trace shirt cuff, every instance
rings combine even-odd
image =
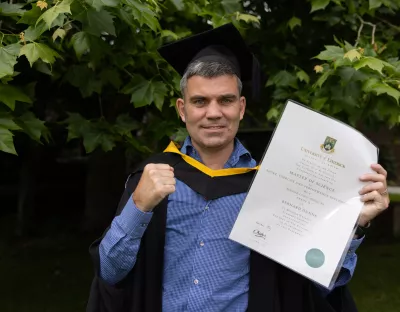
[[[354,239],[352,240],[349,248],[347,254],[350,255],[354,255],[356,251],[363,241],[365,237],[366,236],[362,236],[361,238]]]
[[[130,197],[121,213],[117,218],[118,223],[122,229],[127,235],[131,235],[137,238],[141,238],[143,235],[152,217],[153,213],[151,212],[144,212],[138,209],[134,203],[133,199]]]

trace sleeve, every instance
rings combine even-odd
[[[100,277],[109,284],[113,285],[122,280],[131,271],[135,264],[137,255],[140,245],[141,239],[152,217],[152,213],[145,213],[139,210],[135,205],[131,197],[130,197],[120,215],[115,217],[109,229],[99,245],[100,269]]]
[[[102,241],[107,235],[112,227],[112,224],[105,232],[103,236],[99,238],[91,244],[89,251],[94,267],[94,276],[91,287],[86,312],[126,312],[126,295],[129,282],[129,279],[125,278],[117,283],[113,285],[105,281],[101,276],[100,253],[100,246]],[[125,214],[122,213],[139,181],[141,174],[136,174],[129,177],[126,184],[125,190],[122,196],[117,209],[116,216],[121,216],[121,220]],[[124,229],[129,231],[129,227],[133,225],[119,220],[122,232]],[[130,212],[125,213],[129,214]]]
[[[347,285],[351,279],[354,273],[357,262],[357,256],[356,251],[361,244],[364,239],[364,237],[357,239],[353,239],[344,261],[340,272],[335,283],[331,289],[327,289],[321,286],[318,286],[323,294],[326,296],[336,288]]]

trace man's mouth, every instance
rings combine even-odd
[[[211,130],[216,130],[224,128],[224,126],[203,126],[203,128]]]

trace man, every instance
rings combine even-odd
[[[353,273],[356,263],[355,251],[363,237],[355,237],[334,288],[326,290],[252,251],[228,239],[229,235],[245,197],[256,165],[250,154],[235,137],[246,107],[246,99],[241,95],[242,81],[255,80],[256,61],[247,50],[237,30],[230,24],[162,48],[160,52],[183,77],[181,83],[182,98],[177,100],[177,109],[190,134],[179,151],[173,143],[168,147],[165,153],[148,160],[135,171],[128,180],[117,214],[110,227],[101,238],[92,245],[91,250],[96,269],[88,307],[88,312],[179,311],[239,311],[302,312],[357,311],[346,286]],[[379,165],[371,165],[377,174],[367,174],[359,179],[370,183],[361,190],[362,200],[366,203],[359,220],[358,236],[363,236],[362,231],[374,217],[387,208],[389,202],[386,189],[386,171]]]

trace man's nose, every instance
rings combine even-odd
[[[206,117],[212,119],[220,118],[222,117],[222,113],[221,108],[219,104],[216,100],[214,100],[210,102],[207,108]]]

